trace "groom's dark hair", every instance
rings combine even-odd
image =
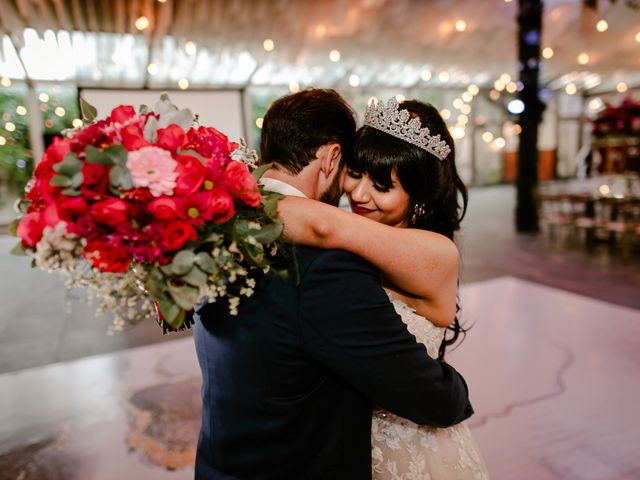
[[[355,137],[356,127],[353,110],[337,92],[331,89],[307,89],[278,99],[272,104],[264,117],[260,145],[260,164],[274,163],[276,167],[281,167],[293,174],[297,174],[315,159],[318,148],[329,143],[338,143],[341,147],[343,159],[350,154]]]

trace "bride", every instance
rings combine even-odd
[[[294,242],[317,247],[351,251],[376,265],[382,271],[382,282],[397,312],[417,340],[425,345],[427,355],[443,360],[446,347],[454,343],[463,330],[457,317],[458,256],[450,262],[449,275],[436,285],[429,281],[435,247],[446,249],[440,235],[452,240],[466,211],[467,191],[456,170],[454,145],[445,123],[433,106],[415,100],[398,103],[392,98],[387,104],[371,104],[365,113],[364,126],[358,131],[353,154],[347,157],[343,188],[350,202],[352,213],[312,200],[290,197],[280,202],[279,210],[285,221],[285,232]],[[487,479],[488,475],[468,428],[464,423],[447,428],[422,426],[382,410],[376,410],[373,417],[372,442],[373,478],[379,480],[436,479],[440,480]]]

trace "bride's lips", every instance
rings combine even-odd
[[[359,215],[367,215],[373,212],[374,212],[374,210],[362,207],[355,204],[351,204],[351,208],[353,213],[355,213]]]

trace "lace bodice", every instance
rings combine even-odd
[[[433,358],[437,358],[440,345],[445,334],[445,328],[441,328],[436,326],[418,314],[414,310],[401,300],[394,299],[391,292],[386,291],[396,311],[401,317],[407,328],[410,333],[415,336],[418,341],[426,346],[428,354]]]
[[[447,428],[437,428],[421,426],[383,410],[374,411],[372,427],[372,468],[374,480],[468,480],[487,480],[488,476],[486,469],[480,457],[468,427],[463,423]],[[417,340],[425,345],[430,356],[436,358],[445,330],[434,325],[401,301],[393,298],[391,292],[387,292],[396,311],[400,315],[408,330],[415,336]]]

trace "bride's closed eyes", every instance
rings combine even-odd
[[[378,192],[384,193],[388,192],[395,186],[395,182],[392,181],[392,186],[385,186],[371,180],[372,185]],[[347,168],[346,174],[353,179],[358,180],[362,179],[363,174]]]

